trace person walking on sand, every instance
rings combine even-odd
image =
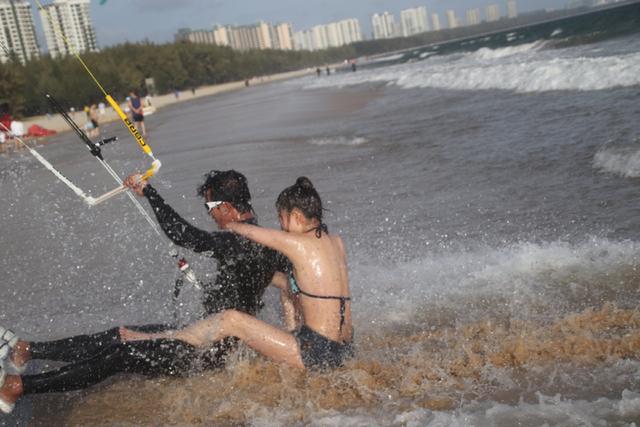
[[[139,132],[141,132],[144,137],[146,137],[146,129],[144,121],[144,117],[143,104],[141,99],[135,90],[131,90],[129,96],[128,106],[131,112],[133,121],[135,125]]]

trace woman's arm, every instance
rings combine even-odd
[[[292,261],[296,253],[301,248],[301,244],[293,234],[282,231],[237,222],[233,222],[226,225],[226,228],[249,239],[278,251],[279,251]]]

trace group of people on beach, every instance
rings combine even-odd
[[[203,286],[203,314],[201,319],[183,328],[164,324],[116,327],[96,334],[75,336],[54,341],[38,342],[21,339],[11,330],[0,327],[0,409],[9,414],[20,396],[36,393],[63,392],[91,386],[119,372],[180,376],[224,366],[227,354],[241,341],[268,359],[299,369],[332,369],[340,366],[353,355],[352,342],[351,302],[344,243],[338,235],[330,234],[323,220],[323,208],[321,198],[309,179],[303,176],[281,192],[276,201],[281,230],[258,227],[245,175],[233,170],[208,172],[198,190],[208,214],[221,230],[210,232],[196,228],[180,216],[139,173],[125,179],[125,185],[136,194],[148,200],[164,233],[176,244],[198,253],[204,253],[217,261],[218,269],[215,282]],[[262,297],[269,284],[279,289],[284,329],[255,318],[263,304]],[[66,366],[43,373],[23,375],[28,362],[36,359],[67,362]]]

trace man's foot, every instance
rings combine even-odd
[[[29,343],[24,341],[18,340],[13,347],[9,345],[9,343],[5,341],[0,342],[0,362],[4,363],[7,368],[15,373],[21,374],[25,371],[27,362],[31,359],[31,355],[28,349],[29,347]]]
[[[20,376],[7,375],[3,369],[0,369],[0,410],[6,414],[10,414],[13,410],[16,402],[22,393],[22,382]]]
[[[31,354],[29,348],[30,343],[22,340],[18,340],[15,347],[14,347],[9,360],[13,367],[18,373],[22,373],[26,368],[27,363],[31,360]]]

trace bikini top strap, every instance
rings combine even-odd
[[[298,288],[300,294],[309,297],[319,299],[331,299],[340,301],[340,324],[339,328],[341,332],[343,327],[345,322],[346,306],[346,301],[351,301],[351,297],[335,296],[321,296],[308,293]]]
[[[321,238],[323,231],[325,234],[329,234],[327,225],[321,222],[320,223],[318,226],[308,229],[307,232],[310,231],[315,230],[315,234],[317,238]]]

